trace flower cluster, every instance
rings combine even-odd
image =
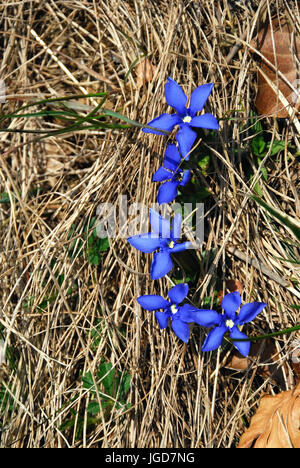
[[[169,144],[166,149],[164,159],[163,166],[158,169],[154,175],[152,180],[156,182],[161,182],[166,181],[161,186],[158,191],[157,200],[159,204],[168,203],[172,202],[178,194],[178,186],[185,186],[189,182],[191,174],[190,175],[190,170],[183,171],[180,169],[181,159],[179,152],[177,148],[174,144]]]
[[[195,115],[202,110],[206,101],[212,91],[213,85],[212,83],[202,85],[198,87],[192,92],[190,100],[190,106],[186,108],[187,97],[180,86],[173,79],[168,78],[165,87],[165,97],[168,105],[175,109],[177,113],[171,114],[164,113],[147,124],[163,131],[171,131],[174,127],[178,125],[179,129],[176,135],[176,139],[178,143],[181,155],[187,160],[189,157],[189,153],[195,141],[197,134],[193,128],[203,128],[217,130],[219,129],[219,125],[216,119],[212,114],[208,113],[198,116]],[[161,131],[144,128],[143,131],[147,133],[163,134]]]
[[[172,231],[170,231],[170,224],[168,220],[164,218],[155,211],[150,208],[150,222],[153,232],[151,232],[130,237],[127,240],[132,246],[145,253],[152,253],[159,249],[154,255],[153,261],[151,267],[150,275],[153,280],[158,279],[166,275],[173,267],[173,262],[170,255],[185,250],[190,246],[190,242],[178,243],[181,233],[181,226],[182,218],[180,214],[175,215],[172,222]]]
[[[188,284],[182,283],[176,285],[169,290],[167,299],[157,295],[142,295],[137,300],[141,307],[149,311],[155,311],[155,316],[161,329],[165,329],[171,322],[171,327],[179,339],[187,344],[190,334],[190,324],[195,323],[204,327],[212,327],[202,347],[202,351],[211,351],[217,349],[221,344],[226,333],[242,355],[247,356],[249,352],[250,342],[247,336],[239,329],[242,325],[251,321],[259,314],[266,305],[262,302],[252,302],[241,306],[241,297],[239,292],[233,292],[224,296],[221,305],[224,312],[220,313],[210,309],[199,309],[188,303],[181,304],[187,297],[189,289]],[[172,202],[178,194],[178,188],[186,185],[190,179],[190,171],[181,169],[182,162],[189,159],[190,152],[197,136],[196,128],[204,128],[218,131],[219,125],[215,117],[209,113],[195,115],[203,109],[207,99],[211,93],[213,87],[212,83],[201,85],[192,92],[189,107],[187,107],[187,97],[180,86],[173,79],[168,78],[165,88],[165,96],[168,105],[175,109],[176,113],[170,114],[165,113],[149,122],[143,131],[147,133],[162,135],[178,126],[176,134],[177,147],[173,142],[166,147],[163,164],[155,173],[153,177],[153,182],[163,182],[158,191],[157,201],[159,205]],[[171,271],[173,267],[172,255],[190,248],[190,242],[180,242],[182,218],[180,214],[174,215],[171,228],[170,221],[164,218],[154,210],[150,209],[150,218],[151,232],[132,236],[127,239],[132,246],[144,253],[154,253],[150,271],[150,276],[153,281],[163,277]]]

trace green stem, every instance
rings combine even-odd
[[[290,333],[294,331],[300,330],[300,325],[296,325],[296,326],[288,328],[275,332],[269,334],[261,335],[260,335],[256,337],[250,337],[247,339],[234,339],[228,338],[228,340],[232,342],[235,341],[249,341],[253,342],[277,336],[279,336]]]
[[[71,100],[75,100],[80,98],[99,97],[107,96],[108,92],[103,92],[99,93],[93,93],[76,95],[72,95],[55,98],[44,99],[36,102],[30,103],[21,107],[14,112],[14,114],[18,113],[23,110],[27,109],[33,106],[36,106],[50,103],[61,102]],[[8,116],[1,114],[0,115],[0,119],[4,119],[8,117],[13,114],[8,114]]]
[[[130,119],[123,115],[113,111],[107,109],[103,109],[102,112],[106,115],[123,120],[131,125],[142,128],[146,128],[158,131],[162,133],[162,134],[169,135],[171,134],[171,132],[157,128],[157,127],[150,126],[146,124],[142,124],[131,119]]]

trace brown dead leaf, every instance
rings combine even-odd
[[[141,87],[146,83],[152,81],[156,68],[149,60],[150,59],[146,58],[138,64],[136,68],[137,81],[137,85],[139,89]]]
[[[227,363],[225,367],[232,370],[243,371],[248,369],[250,363],[248,358],[247,357],[243,357],[240,353],[235,352],[231,357],[230,361]]]
[[[291,344],[291,363],[295,376],[296,380],[300,382],[300,339],[296,338]],[[297,336],[299,337],[299,333]]]
[[[256,414],[252,417],[250,426],[242,436],[238,448],[300,448],[300,382],[297,387],[289,391],[282,392],[274,396],[266,396],[262,398]]]
[[[242,294],[242,289],[243,289],[242,285],[239,280],[235,280],[231,279],[233,280],[227,280],[226,283],[226,289],[228,289],[230,293],[232,292],[239,291],[240,294]],[[223,292],[222,290],[218,292],[217,296],[220,306],[223,298]]]
[[[71,163],[68,159],[66,155],[71,154],[71,149],[66,145],[59,145],[49,142],[45,143],[46,163],[46,173],[49,182],[52,187],[57,183],[57,181],[62,175],[66,171],[70,169]]]
[[[275,66],[284,76],[293,87],[299,90],[300,81],[299,80],[300,38],[294,33],[290,24],[286,20],[280,23],[277,19],[266,25],[259,31],[256,39],[251,41],[251,45],[261,52],[261,54]],[[256,108],[260,114],[274,115],[279,118],[285,118],[289,116],[284,104],[280,100],[279,92],[275,92],[268,81],[268,78],[275,87],[279,89],[288,102],[299,111],[300,105],[299,92],[298,96],[285,81],[276,72],[264,59],[258,69],[258,91],[255,103]],[[274,39],[274,45],[273,43],[272,35]]]
[[[288,375],[288,368],[286,363],[281,363],[275,344],[274,340],[269,339],[264,342],[255,342],[251,343],[250,349],[248,357],[244,357],[237,351],[234,352],[230,360],[225,367],[232,370],[243,371],[247,370],[252,363],[257,361],[259,365],[257,368],[257,374],[266,379],[270,378],[282,387],[285,383],[285,375]],[[283,366],[285,370],[285,374],[283,371]]]
[[[233,292],[238,291],[241,295],[243,289],[242,285],[239,280],[227,280],[226,282],[226,286],[230,292]]]

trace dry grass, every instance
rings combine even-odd
[[[259,374],[260,362],[253,362],[245,372],[229,371],[225,365],[232,351],[205,354],[200,351],[206,331],[195,327],[189,344],[185,346],[170,331],[160,332],[153,314],[140,309],[135,298],[146,293],[167,294],[168,279],[152,282],[149,277],[150,257],[139,253],[121,238],[113,239],[98,268],[90,264],[84,256],[69,257],[69,250],[76,236],[84,242],[84,226],[102,202],[116,203],[120,194],[128,195],[128,204],[137,201],[148,205],[156,200],[157,186],[150,181],[165,147],[165,138],[144,134],[135,128],[122,131],[90,131],[34,142],[30,133],[0,133],[0,191],[9,193],[10,203],[0,204],[1,241],[0,298],[0,329],[14,364],[2,366],[1,375],[5,398],[10,394],[10,406],[1,405],[1,447],[235,447],[262,395],[292,388],[294,382],[289,360],[289,334],[275,341],[283,376],[278,383],[270,374],[263,379]],[[213,156],[213,173],[204,178],[199,171],[195,173],[214,193],[205,203],[207,237],[202,252],[217,249],[213,264],[203,261],[198,283],[193,291],[197,300],[213,294],[218,275],[225,291],[226,279],[239,279],[244,289],[243,301],[263,300],[269,304],[247,331],[254,335],[298,324],[298,311],[289,306],[297,303],[299,292],[291,279],[300,281],[297,264],[281,260],[297,253],[295,239],[290,232],[270,219],[249,197],[251,190],[244,163],[245,159],[262,186],[264,199],[296,219],[300,217],[300,207],[297,189],[299,167],[287,143],[299,148],[298,136],[292,121],[286,120],[277,124],[274,119],[264,119],[265,131],[286,144],[277,161],[267,156],[264,162],[270,174],[266,184],[246,149],[251,134],[249,118],[256,91],[256,66],[248,46],[260,22],[275,13],[288,15],[293,2],[286,0],[272,2],[215,0],[196,1],[108,0],[3,0],[0,8],[2,61],[0,77],[5,81],[8,95],[1,112],[12,111],[22,104],[39,99],[91,92],[110,91],[108,107],[144,124],[166,110],[163,85],[170,74],[189,94],[199,84],[213,81],[215,86],[207,108],[220,119],[230,110],[243,109],[238,118],[221,122],[221,130],[208,150]],[[117,370],[131,374],[130,407],[125,413],[115,408],[110,412],[101,411],[91,431],[86,410],[92,394],[82,387],[81,376],[89,371],[95,376],[102,357],[110,361]],[[124,76],[140,54],[139,44],[146,50],[150,61],[156,67],[153,80],[141,88],[137,88],[135,67],[125,84]],[[10,129],[58,128],[55,120],[26,119],[21,117],[10,122]],[[98,346],[94,348],[92,332],[102,316],[102,331]],[[70,409],[75,413],[74,425],[66,429],[64,425],[73,418]],[[72,239],[67,236],[74,224],[78,227]],[[299,27],[299,10],[294,15],[295,28]],[[241,37],[244,45],[239,49],[234,46]],[[83,425],[80,437],[76,437],[81,420]],[[92,99],[86,99],[84,104],[95,105]],[[250,258],[260,263],[251,265]],[[43,311],[37,308],[44,301]]]

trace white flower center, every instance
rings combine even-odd
[[[234,321],[232,320],[226,320],[225,325],[227,326],[225,327],[233,328],[234,326]]]
[[[183,118],[183,122],[186,123],[190,123],[192,119],[192,117],[190,116],[186,116]]]
[[[172,304],[170,308],[172,314],[176,314],[178,311],[178,310],[175,304]]]
[[[169,248],[172,248],[170,249],[174,248],[175,244],[175,242],[174,241],[170,241],[169,245],[168,243]]]

